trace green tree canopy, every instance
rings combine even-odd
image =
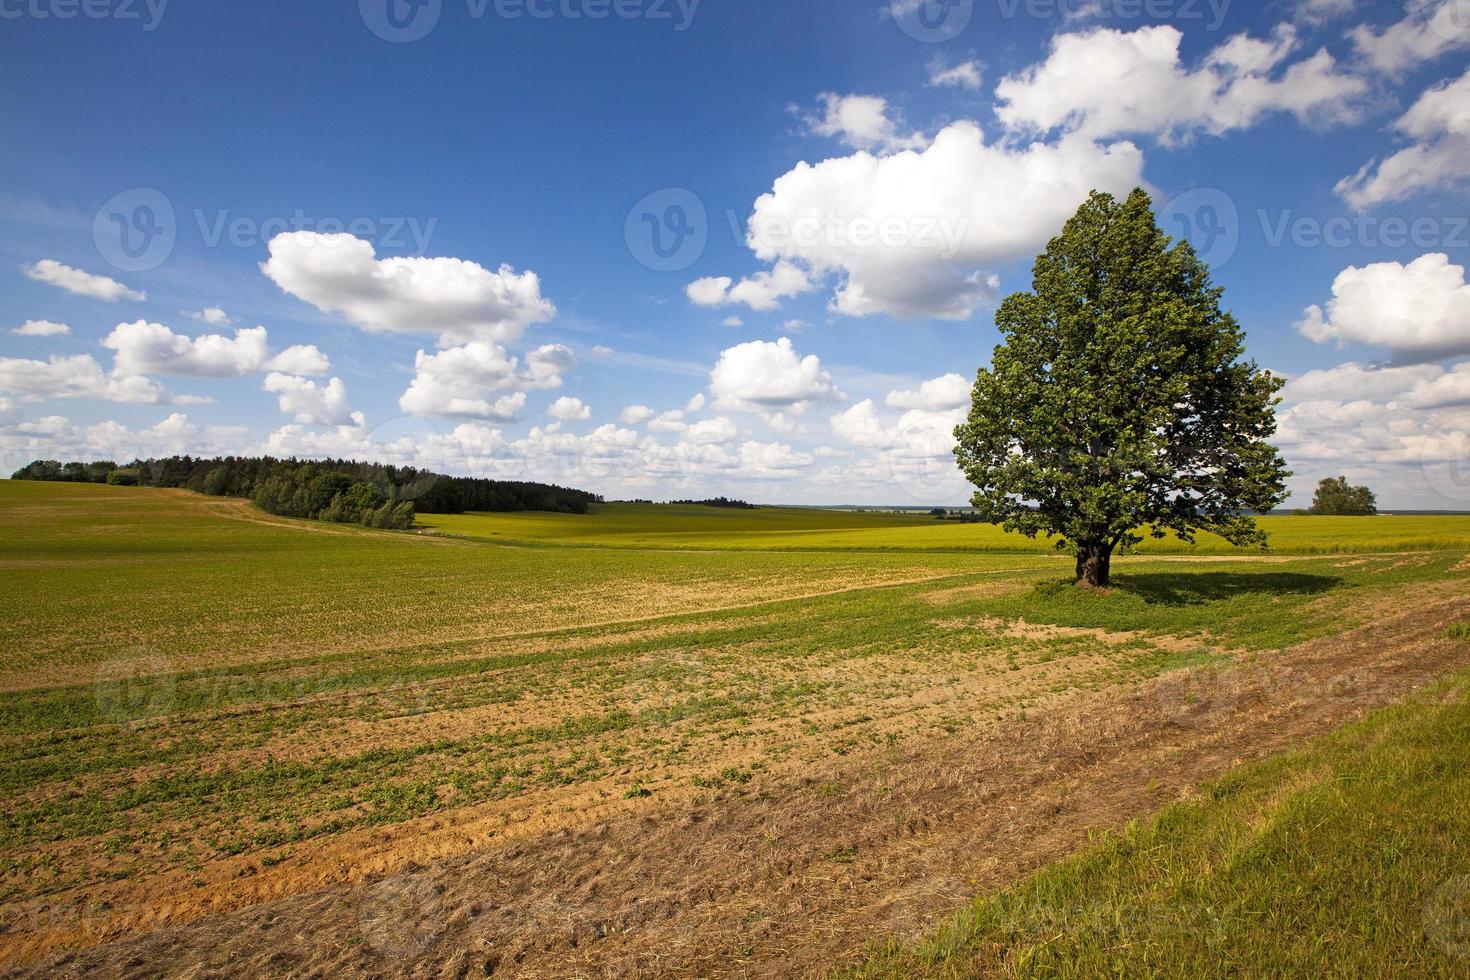
[[[1236,319],[1221,307],[1222,292],[1186,240],[1175,244],[1156,224],[1149,195],[1139,188],[1123,202],[1095,191],[1034,263],[1032,291],[1013,294],[1001,304],[995,320],[1005,340],[995,349],[990,368],[979,370],[968,420],[956,429],[958,465],[978,490],[972,502],[983,517],[1030,536],[1048,532],[1077,559],[1077,581],[1094,587],[1108,584],[1113,550],[1140,543],[1139,530],[1191,540],[1199,529],[1212,531],[1237,544],[1265,544],[1265,536],[1246,511],[1267,511],[1285,499],[1285,463],[1268,440],[1276,430],[1274,409],[1282,382],[1244,358],[1244,335]]]
[[[1354,516],[1369,516],[1377,514],[1376,495],[1366,486],[1351,486],[1344,475],[1336,478],[1325,478],[1318,484],[1310,512],[1319,515]]]

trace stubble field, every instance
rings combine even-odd
[[[902,515],[610,505],[595,515],[424,515],[425,533],[380,532],[267,517],[246,503],[159,490],[0,482],[0,903],[0,970],[60,974],[525,975],[1028,972],[995,950],[1024,949],[1029,936],[941,924],[973,900],[995,902],[1034,873],[1165,807],[1213,801],[1212,782],[1407,697],[1463,705],[1465,685],[1433,686],[1470,666],[1470,518],[1266,519],[1279,547],[1270,555],[1156,542],[1118,563],[1113,590],[1088,594],[1064,585],[1068,561],[990,528]],[[1427,830],[1448,840],[1410,869],[1384,939],[1400,966],[1450,972],[1454,950],[1425,933],[1423,906],[1467,859],[1464,829],[1448,817]],[[1321,789],[1324,761],[1265,779],[1240,822]]]

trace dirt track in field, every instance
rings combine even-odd
[[[629,799],[583,811],[569,808],[538,831],[376,878],[295,895],[176,927],[34,962],[22,974],[39,976],[578,976],[815,974],[861,955],[868,942],[890,933],[917,935],[976,893],[991,891],[1080,846],[1093,829],[1119,827],[1240,764],[1298,743],[1366,710],[1399,700],[1427,682],[1470,664],[1470,644],[1446,639],[1445,628],[1470,613],[1462,581],[1424,589],[1412,607],[1401,603],[1369,627],[1240,662],[1228,671],[1177,672],[1147,683],[1060,698],[1047,712],[946,738],[929,739],[912,752],[878,748],[796,775],[769,774],[710,800],[689,791]],[[184,897],[159,894],[160,905]]]

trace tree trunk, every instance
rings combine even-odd
[[[1077,584],[1082,587],[1102,588],[1110,585],[1110,567],[1112,547],[1104,542],[1079,545],[1077,554],[1076,567]]]

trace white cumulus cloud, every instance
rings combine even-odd
[[[848,146],[858,149],[898,150],[920,148],[928,142],[921,133],[901,134],[885,99],[876,96],[852,94],[844,95],[828,92],[819,96],[820,113],[806,117],[807,128],[812,134],[836,139]]]
[[[1406,17],[1380,32],[1369,25],[1360,25],[1349,32],[1359,56],[1381,71],[1395,75],[1402,74],[1451,50],[1470,45],[1470,21],[1467,17],[1463,0],[1406,0]]]
[[[1074,135],[1053,144],[987,144],[975,122],[957,122],[943,129],[926,149],[879,156],[864,152],[811,164],[800,163],[757,200],[748,222],[747,244],[763,262],[800,264],[815,278],[835,274],[840,278],[829,308],[852,317],[884,312],[901,317],[967,318],[982,300],[994,295],[998,282],[984,267],[1036,253],[1095,188],[1123,195],[1142,182],[1142,154],[1130,143],[1101,146]]]
[[[284,413],[292,416],[298,424],[342,425],[352,422],[362,424],[362,415],[348,411],[346,388],[342,381],[335,377],[320,385],[309,378],[273,372],[264,379],[263,390],[277,395],[280,409]]]
[[[1461,362],[1448,371],[1441,370],[1438,376],[1419,381],[1402,399],[1404,405],[1417,409],[1431,409],[1470,406],[1470,362]]]
[[[890,407],[902,409],[918,409],[930,411],[944,411],[969,406],[971,399],[971,383],[959,374],[950,373],[923,382],[917,390],[902,390],[890,392],[886,398],[886,404]]]
[[[28,278],[56,286],[74,294],[109,302],[125,299],[140,301],[146,299],[146,292],[133,290],[111,278],[86,272],[51,259],[44,259],[23,268]]]
[[[691,301],[700,306],[720,306],[730,304],[745,304],[753,310],[763,312],[775,309],[781,300],[810,291],[813,287],[806,273],[800,268],[786,261],[778,261],[774,267],[735,282],[728,276],[706,277],[694,281],[686,287],[686,294]]]
[[[70,356],[51,355],[47,361],[17,358],[0,358],[0,390],[29,399],[60,398],[81,398],[128,403],[154,403],[161,400],[163,393],[159,385],[148,378],[116,372],[105,372],[100,364],[87,353]]]
[[[234,319],[221,308],[216,306],[211,306],[188,314],[191,318],[211,326],[226,326],[233,323]]]
[[[278,287],[326,312],[340,313],[365,330],[380,332],[424,332],[438,334],[441,348],[472,341],[514,341],[529,325],[551,319],[556,307],[541,295],[539,277],[532,271],[518,273],[506,264],[494,272],[472,261],[455,258],[398,257],[378,259],[371,243],[348,234],[325,234],[301,231],[279,234],[269,242],[270,258],[260,268]]]
[[[831,416],[830,427],[839,438],[869,452],[867,456],[833,474],[841,483],[879,487],[888,498],[907,498],[928,503],[962,499],[967,489],[954,461],[954,429],[964,418],[964,408],[943,409],[911,408],[891,421],[886,420],[870,398]]]
[[[163,324],[139,320],[118,325],[101,343],[115,352],[115,369],[127,374],[157,373],[198,377],[237,377],[252,373],[274,371],[298,375],[320,375],[331,369],[329,359],[313,345],[296,345],[275,353],[270,347],[265,327],[236,330],[233,337],[211,334],[192,338],[175,332]]]
[[[976,90],[980,88],[982,80],[982,70],[978,61],[970,60],[948,67],[942,62],[936,62],[931,66],[928,85],[932,87],[952,87]]]
[[[592,410],[577,397],[562,396],[552,402],[548,409],[548,415],[560,421],[584,421],[590,418]]]
[[[513,388],[556,387],[562,383],[559,374],[521,370],[517,359],[496,343],[473,342],[431,354],[420,349],[415,357],[415,375],[399,402],[401,410],[416,415],[460,416],[508,421],[516,417],[525,402],[524,390],[509,396],[498,396],[493,393]]]
[[[415,375],[399,402],[402,411],[421,416],[458,416],[508,421],[516,417],[525,404],[525,389],[554,389],[563,385],[562,373],[575,367],[576,361],[570,349],[562,345],[542,345],[527,355],[525,367],[499,344],[478,341],[432,353],[418,350],[415,360]],[[511,388],[523,389],[508,397],[494,394]]]
[[[775,342],[753,341],[723,350],[711,374],[710,390],[715,396],[715,407],[748,411],[770,416],[787,413],[799,414],[815,403],[844,398],[816,355],[799,356],[788,337]]]
[[[1306,337],[1318,342],[1354,342],[1390,348],[1398,360],[1429,360],[1470,352],[1470,285],[1466,284],[1464,267],[1453,264],[1445,253],[1428,253],[1406,265],[1394,261],[1344,269],[1332,285],[1333,298],[1324,307],[1309,306],[1297,327]]]
[[[1336,185],[1336,192],[1355,208],[1364,210],[1380,204],[1403,200],[1421,193],[1460,188],[1470,181],[1470,69],[1463,75],[1427,90],[1396,124],[1396,129],[1411,140],[1409,145],[1379,161],[1371,161],[1352,176],[1345,178]]]
[[[722,445],[735,441],[739,436],[738,428],[730,419],[719,416],[688,425],[682,432],[682,441],[696,445]]]
[[[1283,401],[1289,404],[1317,401],[1349,401],[1357,399],[1388,401],[1404,395],[1422,383],[1433,381],[1443,375],[1443,369],[1435,365],[1422,364],[1399,367],[1379,367],[1348,362],[1331,368],[1312,370],[1291,378],[1282,392]]]
[[[10,332],[17,336],[40,337],[60,336],[70,334],[70,326],[64,323],[47,320],[28,320],[19,327],[13,328]]]
[[[669,410],[648,421],[647,426],[650,432],[671,433],[681,433],[688,429],[688,425],[685,421],[686,412],[680,410]]]
[[[1181,31],[1165,24],[1127,32],[1111,29],[1055,36],[1047,61],[1001,80],[996,87],[998,117],[1012,129],[1046,132],[1058,128],[1097,138],[1149,133],[1166,143],[1179,142],[1198,132],[1216,135],[1251,126],[1268,113],[1287,112],[1312,125],[1356,121],[1370,86],[1366,80],[1343,71],[1326,49],[1287,66],[1286,61],[1299,46],[1294,27],[1281,25],[1270,40],[1235,35],[1209,53],[1197,69],[1183,66],[1180,55]]]
[[[1320,24],[1352,12],[1358,0],[1297,0],[1294,12],[1297,19],[1309,24]]]

